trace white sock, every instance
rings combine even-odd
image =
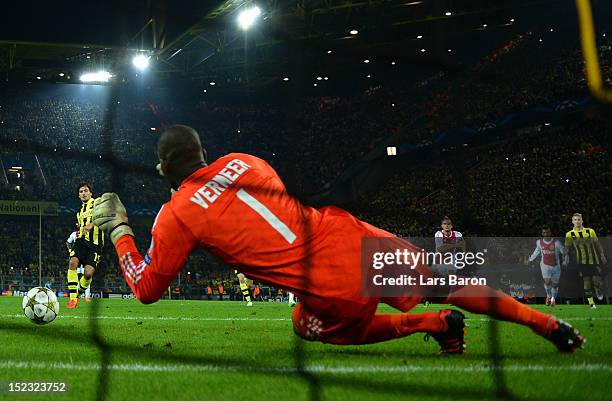
[[[291,302],[295,302],[295,297],[293,293],[289,292],[288,295],[289,299],[288,302],[293,303]]]
[[[552,299],[556,299],[557,294],[558,292],[558,288],[552,287],[551,290],[551,297]]]

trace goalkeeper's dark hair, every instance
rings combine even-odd
[[[81,182],[76,188],[77,196],[79,193],[80,188],[85,187],[87,187],[92,194],[93,194],[93,189],[91,185],[89,183],[85,182]]]

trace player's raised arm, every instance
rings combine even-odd
[[[134,234],[128,223],[127,211],[116,194],[107,193],[96,199],[93,216],[93,222],[105,232],[113,243],[119,257],[119,263],[127,283],[136,297],[143,303],[147,304],[155,302],[160,299],[166,289],[182,268],[189,254],[195,247],[197,243],[186,227],[179,227],[180,223],[170,215],[171,211],[160,210],[152,231],[152,240],[151,245],[145,257],[139,253],[134,240]]]

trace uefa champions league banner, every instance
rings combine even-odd
[[[536,297],[546,297],[544,279],[551,280],[558,288],[558,296],[564,298],[582,298],[584,294],[582,276],[593,275],[599,276],[604,284],[602,288],[612,288],[612,283],[608,258],[612,258],[612,241],[606,237],[584,243],[581,239],[566,244],[565,238],[551,239],[524,237],[484,237],[464,238],[462,244],[436,243],[434,238],[364,238],[362,242],[361,263],[362,295],[374,297],[406,297],[435,298],[446,297],[451,287],[466,287],[461,296],[475,296],[469,291],[470,285],[484,285],[498,289],[506,293],[525,300]]]

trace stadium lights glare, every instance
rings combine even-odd
[[[42,78],[39,76],[37,76],[36,79],[39,80]]]
[[[62,72],[58,74],[60,77],[64,77],[65,74]]]
[[[213,81],[212,81],[208,84],[211,86],[213,86],[217,84]]]
[[[241,12],[238,17],[238,23],[241,29],[246,31],[253,25],[255,21],[261,14],[261,10],[258,6],[254,6]]]
[[[449,11],[448,11],[444,14],[447,16],[451,16],[453,14]]]
[[[417,39],[422,39],[423,37],[423,35],[419,35],[418,34]]]
[[[423,48],[420,50],[422,53],[426,52],[426,50],[427,49]]]
[[[354,29],[352,30],[351,30],[348,32],[352,35],[357,35],[359,33],[358,30]]]
[[[515,21],[514,17],[513,19],[512,17],[510,20],[511,23],[514,23]]]
[[[488,25],[487,24],[483,24],[482,26],[483,28],[487,28]]]
[[[100,72],[92,73],[86,73],[81,75],[80,77],[80,81],[85,83],[100,82],[108,82],[112,76],[109,72],[105,71],[98,71]]]
[[[452,48],[451,50],[450,48],[446,51],[451,52],[452,52]]]
[[[283,80],[283,81],[287,82],[285,81],[289,81],[289,78],[288,77],[284,77]]]
[[[368,63],[371,61],[369,59],[365,59],[363,62],[367,64]]]
[[[393,61],[392,60],[391,65],[396,65],[396,63],[397,62]]]
[[[143,54],[139,54],[139,55],[134,56],[132,60],[132,64],[138,69],[142,71],[149,67],[149,63],[150,57]]]
[[[332,52],[332,50],[328,50],[327,53],[327,54],[331,54]],[[605,34],[604,35],[605,37]]]

